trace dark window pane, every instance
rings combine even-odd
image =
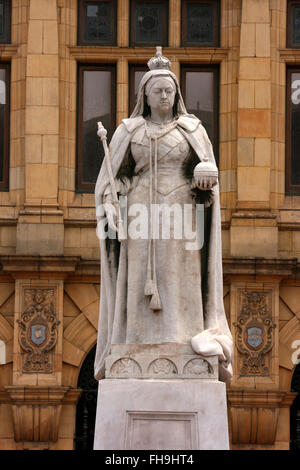
[[[168,2],[140,2],[136,0],[132,2],[132,17],[131,21],[132,27],[132,45],[167,45],[167,37],[168,31],[167,27],[168,19]]]
[[[86,41],[99,42],[109,42],[111,38],[110,22],[111,10],[111,5],[107,3],[98,2],[100,3],[94,4],[86,3],[85,26],[85,32],[84,37]]]
[[[3,169],[5,149],[4,144],[5,140],[4,136],[5,128],[5,117],[6,95],[6,80],[5,73],[6,71],[0,69],[0,181],[4,180],[3,179]]]
[[[220,12],[219,1],[207,0],[198,1],[194,0],[182,0],[182,44],[186,46],[219,46],[219,10]]]
[[[147,66],[139,65],[132,65],[130,68],[130,86],[129,107],[129,114],[131,114],[133,110],[136,103],[139,85],[142,78],[145,73],[149,70]]]
[[[218,159],[218,72],[217,68],[199,70],[199,68],[194,68],[182,67],[182,87],[183,97],[188,113],[193,114],[200,119],[214,147],[214,149],[216,160]]]
[[[4,0],[0,1],[0,40],[4,40],[4,34],[5,30],[4,25]]]
[[[292,10],[292,42],[297,45],[300,45],[300,5],[293,5]]]
[[[210,139],[212,140],[213,136],[214,105],[213,86],[213,72],[186,72],[186,85],[185,102],[188,112],[198,117],[201,121],[207,132]]]
[[[292,73],[291,82],[291,147],[291,151],[290,174],[291,180],[290,178],[291,185],[300,185],[300,160],[299,156],[300,142],[300,72],[298,73]]]
[[[116,36],[115,38],[116,28],[116,2],[113,0],[108,0],[100,2],[91,0],[80,2],[79,7],[79,17],[78,21],[79,27],[79,38],[78,40],[79,44],[110,45],[115,44]]]
[[[84,71],[84,78],[83,101],[83,137],[82,141],[83,163],[83,172],[82,176],[83,182],[91,182],[95,183],[100,167],[100,163],[103,158],[103,149],[96,134],[97,130],[97,122],[101,121],[105,128],[109,131],[111,118],[110,114],[111,78],[111,73],[108,71]]]
[[[9,43],[10,41],[10,31],[11,11],[11,5],[10,0],[0,0],[0,43]]]
[[[103,147],[100,140],[97,135],[97,122],[100,120],[108,132],[108,140],[110,140],[115,124],[114,108],[115,104],[115,90],[113,89],[114,75],[114,68],[112,67],[99,69],[87,66],[80,69],[79,92],[78,155],[78,166],[77,185],[78,189],[88,192],[92,192],[104,157]]]
[[[8,169],[9,147],[9,65],[7,64],[0,65],[0,190],[8,190]]]
[[[187,39],[186,37],[187,42],[192,43],[203,44],[201,43],[208,44],[213,43],[214,35],[214,30],[213,5],[195,4],[191,4],[187,4]]]

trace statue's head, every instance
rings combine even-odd
[[[178,97],[176,86],[174,81],[171,77],[167,76],[154,76],[148,80],[145,87],[144,98],[144,109],[143,116],[145,117],[150,114],[150,109],[153,110],[153,109],[163,114],[169,112],[173,107],[173,115],[177,114],[176,110],[175,101],[175,96]]]
[[[156,56],[149,60],[147,64],[150,70],[144,75],[140,83],[137,98],[137,102],[131,117],[135,117],[139,115],[145,117],[151,114],[151,108],[161,110],[173,108],[173,115],[175,116],[188,113],[184,105],[178,81],[176,75],[170,71],[171,62],[166,57],[162,56],[161,47],[157,47]]]

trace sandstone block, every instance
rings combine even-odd
[[[270,61],[264,58],[243,58],[243,56],[240,60],[240,79],[247,80],[270,80]]]
[[[239,167],[238,170],[238,199],[241,201],[269,201],[270,183],[270,169],[263,167],[258,168],[256,167]]]
[[[243,57],[254,57],[255,55],[255,41],[256,37],[255,28],[255,24],[253,23],[243,23],[241,26],[241,33],[240,52],[240,56]]]
[[[28,164],[26,167],[26,193],[29,198],[35,198],[39,199],[46,198],[56,198],[57,194],[58,176],[57,165],[51,164]]]
[[[231,248],[231,256],[252,257],[274,258],[277,256],[278,246],[278,231],[276,227],[266,227],[232,226],[230,230]]]
[[[63,250],[64,228],[63,224],[18,224],[17,231],[17,246],[16,250],[17,254],[40,255],[63,255]]]
[[[239,83],[238,100],[238,104],[239,108],[254,108],[255,106],[255,88],[254,86],[255,82],[253,81],[245,80],[241,80]]]
[[[240,109],[238,113],[238,137],[271,137],[271,111],[252,109]]]

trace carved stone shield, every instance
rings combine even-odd
[[[263,341],[263,332],[262,328],[255,326],[254,328],[253,326],[246,329],[246,342],[251,348],[256,349],[257,349],[262,345]]]
[[[35,345],[39,346],[43,344],[45,342],[46,338],[46,326],[41,324],[35,324],[30,326],[30,336],[31,340]]]

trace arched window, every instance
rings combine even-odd
[[[290,421],[291,426],[290,437],[291,444],[290,445],[290,449],[300,451],[300,362],[296,368],[293,375],[291,387],[291,392],[297,392],[298,394],[295,399],[291,407],[290,414]]]
[[[78,388],[82,389],[83,391],[77,405],[76,418],[76,425],[75,450],[92,450],[93,448],[96,413],[98,388],[98,382],[94,378],[94,364],[96,349],[96,344],[91,350],[84,361],[81,368],[77,384]]]

